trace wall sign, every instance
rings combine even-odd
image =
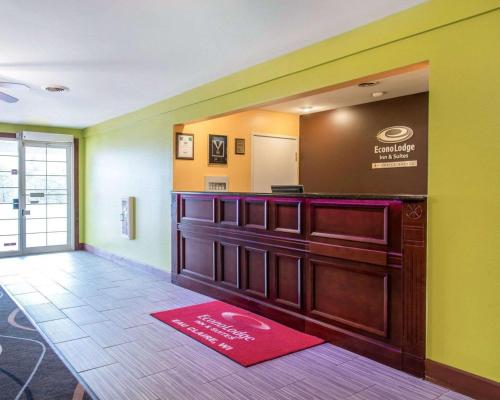
[[[176,133],[176,159],[181,159],[194,160],[194,134],[184,133]]]
[[[402,126],[392,126],[382,130],[377,133],[376,138],[378,142],[383,143],[374,146],[374,162],[372,162],[372,169],[393,168],[416,167],[418,163],[416,159],[412,159],[412,154],[416,148],[416,143],[407,142],[415,135],[413,131],[410,127]]]
[[[209,135],[209,164],[227,164],[227,136],[221,135]]]

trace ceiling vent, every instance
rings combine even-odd
[[[44,90],[49,92],[58,93],[65,92],[69,91],[69,88],[59,85],[52,85],[44,87]]]

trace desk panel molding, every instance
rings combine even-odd
[[[288,195],[241,193],[195,193],[173,192],[172,201],[172,283],[179,285],[244,308],[299,330],[319,336],[335,344],[418,376],[423,376],[425,371],[425,298],[426,200],[420,196],[366,196]]]

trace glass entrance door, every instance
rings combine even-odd
[[[20,226],[19,179],[19,148],[18,141],[14,138],[0,138],[0,256],[14,255],[18,255],[21,249],[20,240]]]
[[[71,159],[72,148],[69,144],[51,143],[25,142],[22,147],[23,178],[21,184],[21,193],[22,219],[21,230],[24,237],[23,244],[23,253],[34,253],[69,250],[72,248],[72,235],[71,206],[72,202]]]
[[[0,256],[30,254],[69,250],[73,249],[73,209],[72,154],[73,150],[72,143],[31,142],[0,138]]]

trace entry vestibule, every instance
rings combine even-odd
[[[22,132],[16,135],[3,135],[0,139],[0,208],[0,256],[22,255],[75,249],[74,186],[74,136],[48,134],[29,132]]]

